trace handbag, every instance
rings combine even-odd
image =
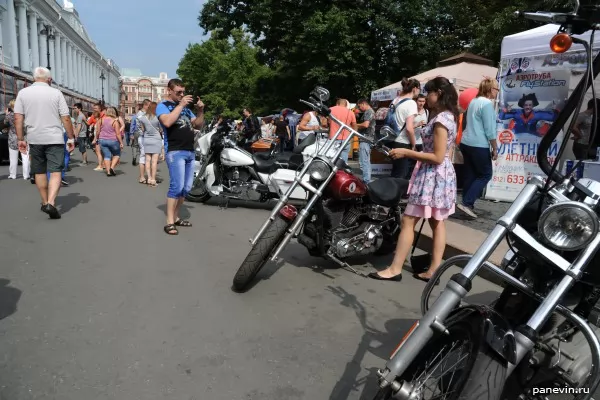
[[[431,263],[431,255],[428,253],[421,255],[415,256],[414,253],[418,242],[421,236],[422,232],[426,220],[424,217],[420,227],[420,228],[414,240],[412,249],[411,253],[410,262],[412,270],[414,274],[419,274],[427,271]]]

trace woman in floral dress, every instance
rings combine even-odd
[[[412,245],[415,227],[421,218],[428,218],[433,234],[433,247],[431,265],[427,272],[414,276],[418,279],[428,281],[441,263],[446,243],[446,232],[445,221],[455,211],[456,189],[456,175],[450,159],[450,153],[456,137],[458,112],[458,94],[447,78],[439,77],[428,82],[425,86],[431,117],[422,134],[423,144],[423,153],[401,148],[393,149],[390,153],[392,158],[411,158],[417,161],[408,191],[408,205],[403,216],[402,227],[392,264],[388,269],[368,275],[371,278],[379,280],[401,281],[403,265]]]

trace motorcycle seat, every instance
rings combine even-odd
[[[267,153],[256,153],[252,155],[256,167],[256,171],[261,173],[270,174],[279,168],[278,167],[276,159],[272,157]]]
[[[409,185],[409,181],[404,179],[389,177],[391,178],[385,178],[374,180],[368,184],[368,194],[369,198],[372,203],[386,207],[393,207],[398,205],[403,195],[407,193]]]

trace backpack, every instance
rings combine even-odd
[[[407,98],[403,99],[396,104],[392,103],[389,108],[384,123],[385,126],[389,126],[398,136],[404,130],[406,126],[406,121],[402,129],[399,129],[399,125],[395,115],[396,108],[406,101],[410,100],[412,99]]]

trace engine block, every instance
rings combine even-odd
[[[333,236],[332,241],[337,257],[342,258],[371,254],[375,252],[380,248],[383,241],[381,226],[377,224],[362,223],[359,228],[351,231],[352,232],[336,233]]]

